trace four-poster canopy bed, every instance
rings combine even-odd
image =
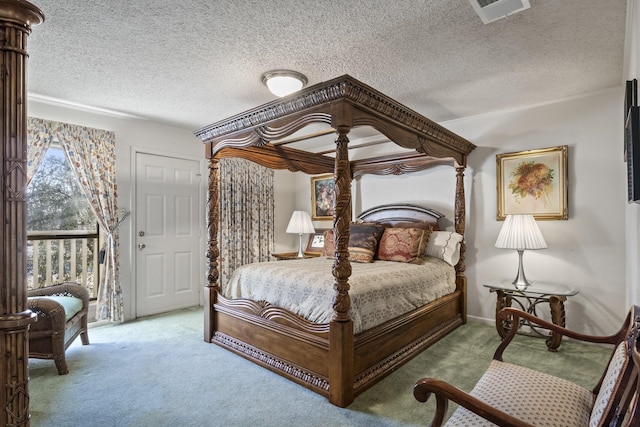
[[[366,174],[396,175],[423,170],[434,165],[449,165],[455,168],[456,184],[454,214],[455,231],[464,236],[465,220],[464,171],[469,153],[475,148],[473,144],[355,79],[345,75],[210,125],[195,133],[206,145],[206,154],[209,160],[208,231],[208,284],[205,288],[204,340],[219,345],[329,398],[331,403],[343,407],[349,405],[355,397],[428,346],[466,321],[466,285],[463,241],[460,247],[460,259],[452,273],[452,290],[430,302],[362,331],[355,330],[352,317],[351,272],[365,268],[349,261],[350,232],[352,221],[351,180]],[[241,157],[273,169],[286,169],[310,174],[335,173],[335,210],[333,228],[334,255],[326,268],[331,280],[331,319],[315,323],[289,310],[263,300],[226,296],[220,284],[218,267],[219,245],[217,241],[219,218],[218,161],[225,157]],[[364,126],[375,128],[403,153],[350,160],[349,131]],[[436,226],[440,215],[431,210],[405,205],[394,205],[371,210],[359,216],[360,220],[394,224],[398,222],[426,222]],[[336,134],[334,158],[324,151],[295,149],[290,142],[305,139],[292,137],[304,128],[318,123],[328,127]],[[279,267],[286,265],[318,260],[280,261]]]

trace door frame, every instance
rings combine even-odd
[[[137,174],[136,167],[138,154],[146,154],[179,159],[197,162],[200,176],[198,206],[198,221],[200,225],[199,236],[199,246],[202,250],[201,254],[205,254],[205,242],[204,237],[206,228],[204,207],[206,204],[206,191],[208,187],[208,178],[205,174],[205,162],[203,157],[191,156],[164,150],[151,149],[145,147],[131,146],[130,153],[130,170],[131,184],[129,205],[131,206],[131,228],[129,234],[130,247],[129,252],[131,269],[129,273],[130,286],[131,294],[130,319],[137,319],[137,257],[136,244],[137,216],[135,211],[136,207],[137,193]],[[204,255],[198,258],[199,284],[199,304],[201,307],[204,303],[203,291],[205,284],[205,262]]]

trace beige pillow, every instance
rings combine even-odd
[[[427,242],[426,255],[428,256],[435,257],[443,260],[454,267],[458,263],[460,256],[460,243],[462,242],[463,236],[455,232],[447,231],[432,231]]]

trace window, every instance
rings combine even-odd
[[[79,282],[88,288],[93,297],[97,291],[94,286],[98,281],[98,272],[99,232],[97,222],[89,203],[79,187],[64,151],[60,145],[53,143],[50,147],[29,184],[27,191],[27,216],[28,244],[27,278],[29,288],[36,288],[66,281]]]

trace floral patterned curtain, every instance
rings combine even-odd
[[[32,177],[30,163],[33,163],[33,173],[37,168],[38,164],[51,141],[58,141],[64,149],[79,185],[90,203],[100,225],[105,232],[105,256],[101,273],[96,316],[97,320],[108,320],[121,323],[124,319],[124,308],[122,292],[119,279],[118,223],[117,210],[117,192],[115,162],[115,136],[113,132],[29,117],[28,130],[28,145],[33,141],[33,146],[28,146],[28,176]]]
[[[273,184],[274,174],[272,170],[243,159],[225,158],[220,161],[219,171],[220,181],[220,223],[219,232],[220,262],[220,276],[221,284],[227,283],[231,275],[236,268],[242,265],[253,262],[269,261],[275,245],[274,232],[274,195]]]
[[[27,183],[29,183],[37,170],[47,151],[53,140],[53,136],[48,130],[41,119],[28,118],[27,151]]]

